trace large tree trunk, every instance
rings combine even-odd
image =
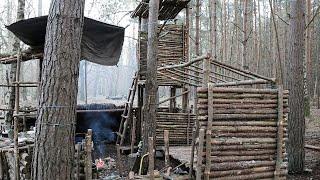
[[[158,89],[157,78],[157,59],[158,37],[158,33],[157,29],[158,23],[159,0],[150,0],[149,5],[149,18],[148,31],[147,54],[147,71],[145,88],[144,113],[144,121],[143,128],[144,126],[143,147],[143,153],[145,154],[148,150],[148,138],[153,137],[155,143],[156,141],[156,123],[157,101],[157,93]]]
[[[9,138],[13,139],[13,131],[12,127],[13,117],[13,110],[15,106],[15,98],[16,100],[15,91],[15,87],[13,86],[9,88],[9,98],[8,109],[10,109],[11,110],[7,112],[6,117],[6,126],[9,132]],[[25,1],[26,0],[18,0],[17,20],[18,21],[24,19]],[[10,79],[10,83],[14,82],[16,81],[17,63],[16,63],[11,64],[11,65],[9,77]],[[20,40],[16,37],[14,38],[13,51],[14,53],[18,53],[18,52],[20,48]]]
[[[33,161],[33,180],[52,179],[62,179],[66,180],[73,179],[72,168],[73,170],[74,148],[74,140],[77,94],[78,89],[79,63],[81,50],[80,49],[84,17],[84,0],[53,0],[49,12],[44,53],[41,87],[38,115],[36,125],[36,137]]]
[[[301,173],[304,169],[304,160],[305,156],[304,147],[305,127],[304,110],[304,89],[303,66],[304,42],[304,37],[305,19],[304,15],[305,5],[305,0],[292,0],[291,3],[290,33],[290,46],[289,53],[291,58],[289,62],[289,72],[290,76],[288,77],[290,94],[289,99],[289,105],[290,109],[288,125],[288,132],[289,140],[287,148],[289,165],[288,167],[290,172],[294,172]]]

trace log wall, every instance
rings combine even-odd
[[[157,115],[157,127],[156,131],[157,141],[156,140],[157,145],[162,146],[164,145],[164,130],[168,130],[170,135],[169,142],[170,146],[183,146],[190,145],[192,140],[192,130],[194,126],[195,122],[195,118],[196,118],[194,114],[182,113],[174,113],[162,112],[158,112]]]
[[[219,88],[209,85],[209,88],[198,88],[197,93],[198,98],[199,118],[200,128],[204,130],[205,135],[204,140],[200,139],[198,157],[202,162],[198,163],[197,172],[201,179],[271,179],[277,177],[281,179],[285,179],[287,172],[287,162],[285,148],[285,144],[287,136],[288,98],[288,92],[281,89],[256,89],[234,88]]]
[[[158,51],[158,60],[157,62],[159,68],[166,65],[179,64],[186,61],[187,48],[185,48],[186,44],[185,45],[186,31],[183,25],[168,24],[170,25],[158,26],[159,32],[161,28],[161,31],[159,36]],[[147,33],[143,32],[139,32],[139,54],[140,52],[139,59],[139,70],[140,80],[144,80],[146,75],[147,57]],[[181,81],[174,80],[162,74],[158,74],[158,85],[182,85]],[[185,80],[185,78],[178,76],[176,78]]]

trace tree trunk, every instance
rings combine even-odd
[[[290,76],[288,77],[290,94],[289,99],[289,105],[290,109],[288,125],[288,137],[289,139],[287,148],[289,165],[288,167],[290,172],[299,173],[303,172],[304,168],[304,159],[305,155],[304,148],[305,125],[304,112],[304,89],[303,66],[304,42],[304,38],[305,18],[304,16],[305,0],[292,0],[291,3],[290,33],[290,46],[289,53],[291,58],[289,64],[289,72]]]
[[[156,124],[157,102],[157,93],[158,89],[157,78],[157,59],[158,37],[158,33],[157,29],[158,23],[159,0],[150,0],[149,5],[149,17],[148,32],[147,55],[147,67],[145,88],[144,113],[144,122],[143,150],[143,154],[147,153],[148,149],[148,138],[153,137],[155,143],[156,141]]]
[[[249,66],[247,60],[247,49],[248,37],[247,32],[248,34],[247,30],[248,26],[248,0],[244,0],[243,3],[244,3],[243,7],[244,5],[243,18],[243,48],[242,61],[242,65],[243,69],[248,70],[249,68]]]
[[[80,54],[81,54],[80,46],[82,37],[82,31],[84,19],[84,0],[54,0],[51,4],[50,11],[49,11],[44,54],[42,77],[40,89],[39,109],[36,124],[36,136],[33,160],[33,180],[52,179],[61,179],[68,180],[73,178],[72,169],[73,171],[74,147],[74,140],[78,83]]]
[[[42,16],[42,0],[38,0],[38,16]]]
[[[16,99],[15,92],[15,87],[13,86],[9,88],[9,98],[8,109],[10,109],[11,110],[7,112],[6,117],[6,126],[9,134],[8,134],[10,139],[14,138],[13,137],[13,131],[12,127],[13,117],[13,110],[15,106],[15,97]],[[26,0],[18,0],[17,20],[18,21],[24,19],[25,1]],[[10,77],[10,83],[14,82],[16,81],[17,63],[16,63],[11,64],[9,79]],[[20,49],[20,40],[16,37],[14,38],[13,51],[14,53],[18,53]]]
[[[307,96],[305,102],[306,103],[307,103],[305,107],[308,108],[310,108],[313,96],[313,87],[314,83],[313,78],[312,51],[312,25],[309,25],[307,29],[306,30],[306,46],[305,51],[306,61],[306,78]],[[306,0],[307,10],[307,15],[306,22],[308,23],[310,22],[312,17],[311,4],[311,0]],[[311,110],[309,109],[305,111],[309,112]]]

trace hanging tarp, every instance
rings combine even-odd
[[[107,24],[89,18],[85,18],[84,23],[83,34],[81,46],[82,54],[82,58],[97,64],[110,66],[115,65],[118,63],[121,54],[124,38],[124,34],[125,30],[124,28]],[[6,27],[13,33],[22,41],[33,48],[43,48],[44,46],[46,30],[47,20],[47,16],[42,16],[38,17],[19,21]]]

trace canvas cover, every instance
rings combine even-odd
[[[85,18],[84,21],[83,34],[81,46],[82,58],[83,59],[102,65],[111,66],[116,65],[118,62],[121,54],[124,38],[125,29],[121,27],[111,25],[94,20],[89,18]],[[47,20],[47,16],[43,16],[19,21],[8,26],[5,27],[18,37],[18,38],[26,44],[34,48],[44,48],[46,30]]]

